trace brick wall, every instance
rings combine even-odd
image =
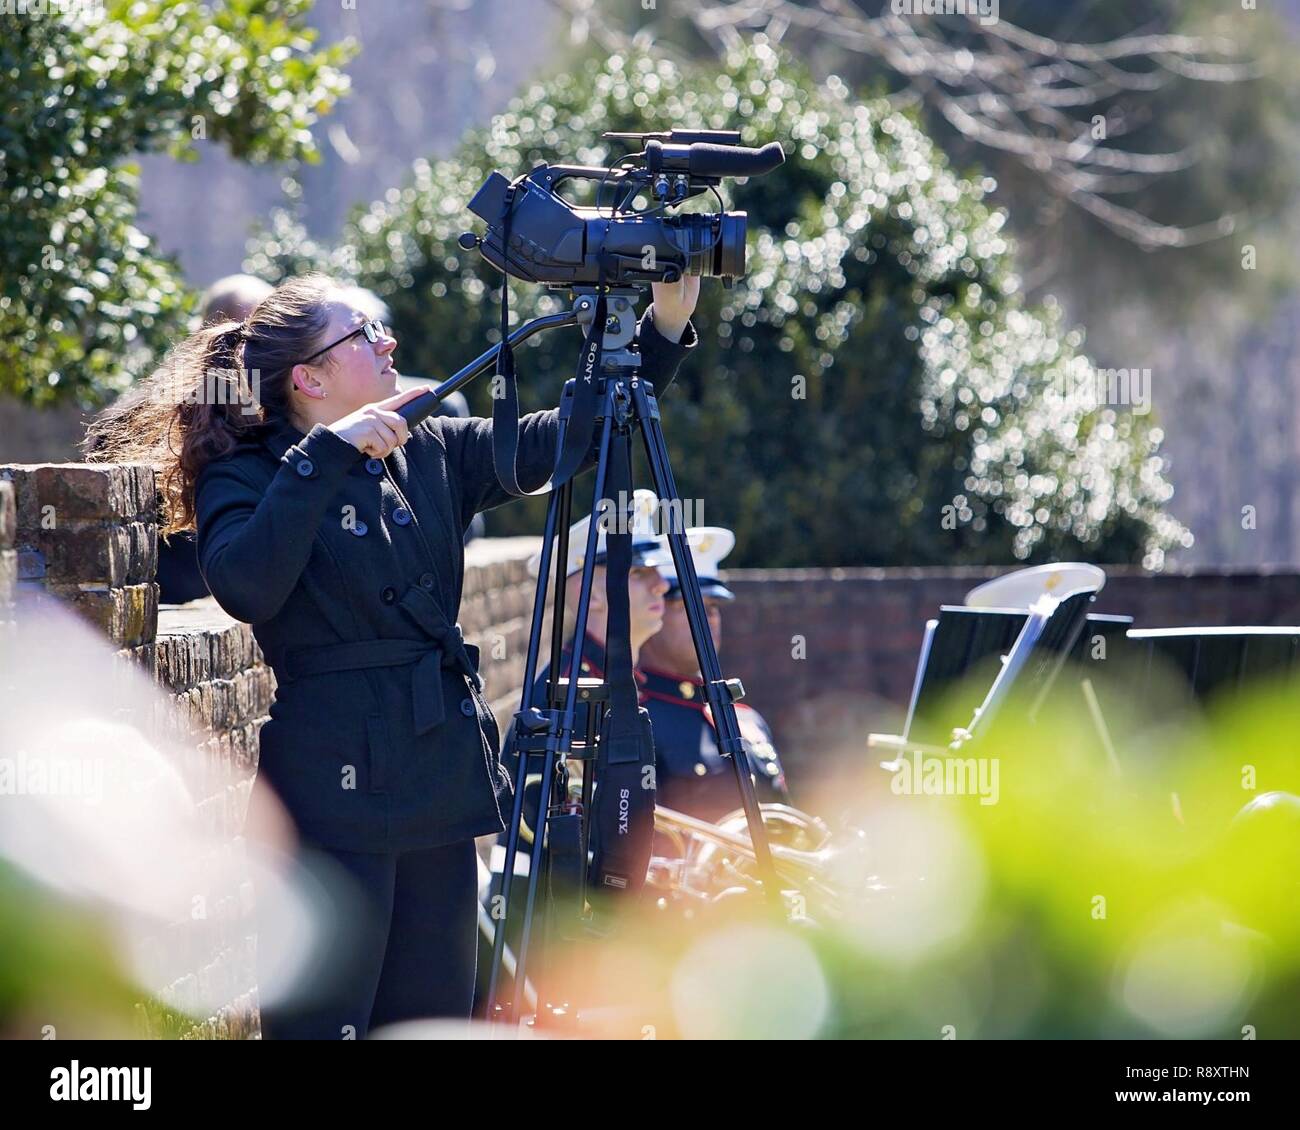
[[[157,554],[157,500],[152,469],[146,467],[73,464],[8,465],[0,468],[0,479],[12,482],[16,511],[17,590],[36,600],[57,599],[103,631],[117,647],[128,649],[151,668],[151,648],[157,621],[157,587],[154,583]]]
[[[771,723],[794,789],[813,784],[827,772],[865,762],[865,735],[871,731],[896,732],[904,718],[925,623],[944,604],[961,604],[972,587],[1010,570],[1005,566],[910,569],[731,570],[726,576],[738,599],[724,617],[722,656],[724,673],[742,678],[749,702]],[[1137,626],[1300,624],[1300,569],[1187,569],[1155,575],[1130,567],[1111,567],[1094,611],[1133,616]],[[526,538],[490,539],[470,545],[461,620],[468,638],[481,646],[489,696],[503,724],[517,708],[534,586],[524,564],[539,542]]]
[[[905,714],[925,623],[944,604],[962,604],[966,591],[1007,568],[734,570],[726,577],[738,600],[724,618],[723,665],[727,674],[742,677],[749,702],[762,712],[773,728],[793,786],[818,777],[823,770],[863,761],[867,732],[897,732]],[[1133,616],[1137,627],[1300,624],[1300,569],[1203,569],[1152,575],[1135,568],[1111,567],[1094,611]]]
[[[257,762],[258,733],[269,714],[275,683],[248,625],[233,621],[210,598],[179,606],[161,606],[155,645],[157,682],[171,700],[173,708],[161,714],[171,740],[199,750],[204,770],[197,789],[197,813],[203,832],[212,840],[222,868],[238,867],[246,812]],[[248,1038],[261,1029],[256,1007],[256,937],[251,886],[245,883],[236,892],[226,891],[201,921],[182,924],[192,958],[165,989],[165,999],[185,1009],[202,986],[204,999],[220,998],[231,1003],[185,1034],[191,1038]]]
[[[256,763],[257,732],[268,711],[275,683],[246,625],[233,622],[210,600],[159,609],[155,577],[157,554],[157,499],[153,471],[143,466],[48,464],[0,466],[0,611],[10,589],[33,607],[55,600],[100,630],[120,657],[136,663],[152,677],[162,693],[162,707],[146,719],[132,719],[152,740],[197,750],[202,771],[193,783],[198,818],[221,856],[238,855],[249,790]],[[209,907],[205,917],[171,924],[163,936],[144,941],[162,955],[174,974],[170,983],[155,987],[160,1000],[184,1009],[202,994],[233,1002],[222,1014],[176,1030],[159,1010],[143,1006],[138,1016],[142,1034],[243,1037],[257,1031],[251,901],[236,894]]]
[[[527,570],[527,558],[536,550],[540,539],[527,537],[477,539],[467,547],[465,579],[459,621],[467,641],[480,648],[480,668],[486,685],[484,693],[503,727],[518,708],[536,583]]]

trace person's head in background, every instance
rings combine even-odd
[[[383,323],[391,334],[395,331],[391,308],[378,294],[367,288],[355,285],[342,288],[341,292],[346,301],[370,318]],[[467,418],[471,415],[467,399],[462,392],[453,392],[443,399],[436,414],[463,418]],[[431,378],[407,374],[398,374],[398,391],[405,391],[438,383]]]
[[[273,292],[273,287],[262,279],[246,274],[237,273],[219,278],[208,287],[200,299],[200,327],[210,327],[227,322],[244,322],[260,302]],[[123,393],[109,408],[101,412],[82,440],[83,451],[88,458],[98,458],[104,449],[110,446],[124,453],[130,450],[123,436],[135,426],[131,421],[137,414],[149,415],[149,406],[146,402],[152,394],[152,382],[146,379],[137,382]],[[157,421],[145,420],[144,427],[152,430]],[[142,448],[134,452],[138,458],[142,452]]]
[[[200,324],[205,327],[232,321],[244,322],[258,303],[273,291],[272,286],[259,278],[245,274],[233,274],[216,280],[202,295],[200,310]],[[130,418],[128,414],[142,411],[142,403],[150,394],[149,381],[139,381],[123,393],[110,408],[123,423]],[[93,456],[107,441],[101,421],[100,429],[89,433],[83,440],[83,449],[87,456]]]
[[[203,295],[201,307],[203,325],[232,321],[242,322],[247,319],[255,307],[273,291],[273,287],[262,279],[246,274],[231,274],[215,281]]]
[[[352,306],[362,312],[367,318],[382,321],[387,327],[392,328],[392,311],[388,304],[372,290],[360,286],[351,285],[340,288],[340,296]]]
[[[699,678],[701,674],[678,577],[664,538],[664,552],[668,561],[659,568],[667,585],[662,629],[641,648],[641,664],[647,669],[682,678]],[[722,639],[722,608],[736,598],[719,577],[719,562],[734,548],[735,536],[731,530],[718,527],[696,527],[686,531],[715,649],[720,648]]]
[[[264,426],[292,425],[305,433],[318,423],[328,425],[367,404],[392,396],[397,390],[393,354],[398,342],[388,333],[378,333],[362,311],[352,305],[336,280],[316,273],[286,280],[264,297],[244,319],[210,323],[176,344],[153,372],[142,381],[136,402],[123,410],[106,409],[91,422],[84,445],[97,461],[153,464],[164,498],[163,534],[194,528],[194,488],[204,467]]]
[[[664,548],[654,535],[653,522],[659,501],[652,491],[636,490],[634,494],[632,534],[632,566],[628,578],[630,642],[634,664],[643,644],[661,629],[667,584],[656,566],[662,558]],[[598,517],[596,552],[586,632],[603,647],[607,643],[609,610],[605,586],[607,547],[605,525]],[[569,537],[569,557],[566,570],[566,632],[572,632],[581,586],[581,576],[590,520],[589,516],[572,525]],[[536,576],[540,561],[540,550],[529,562],[530,573]]]

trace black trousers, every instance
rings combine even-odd
[[[284,914],[282,907],[264,905],[258,891],[258,976],[262,991],[263,1039],[360,1039],[379,1026],[406,1020],[433,1018],[469,1019],[473,1002],[477,928],[477,871],[473,839],[443,846],[388,854],[352,853],[305,843],[297,868],[318,924],[308,953],[301,923]],[[284,959],[289,958],[304,971],[291,980]]]

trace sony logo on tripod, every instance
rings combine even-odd
[[[583,377],[584,383],[590,384],[593,379],[594,368],[597,356],[599,352],[599,343],[594,337],[589,343],[586,353],[586,357],[584,363],[584,373]]]

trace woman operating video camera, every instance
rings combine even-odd
[[[255,793],[270,786],[294,819],[304,843],[348,871],[364,894],[367,924],[343,989],[308,1007],[263,1011],[266,1038],[360,1038],[376,1025],[420,1017],[469,1017],[472,1001],[476,942],[476,836],[502,831],[511,785],[499,759],[499,734],[479,687],[476,649],[463,643],[457,624],[464,570],[462,537],[475,514],[510,500],[493,473],[493,423],[481,418],[430,417],[411,429],[397,410],[421,390],[397,395],[396,338],[349,304],[331,278],[312,275],[286,282],[258,304],[246,321],[208,326],[175,348],[152,379],[156,392],[126,420],[103,419],[93,428],[99,458],[155,464],[167,505],[164,532],[196,527],[200,568],[215,598],[230,615],[249,623],[278,684],[261,742]],[[643,374],[663,389],[697,339],[689,320],[698,296],[699,277],[688,276],[676,284],[658,284],[638,331]],[[521,419],[518,461],[520,484],[534,490],[549,478],[557,452],[558,410]],[[255,405],[210,384],[220,374],[249,374]]]

